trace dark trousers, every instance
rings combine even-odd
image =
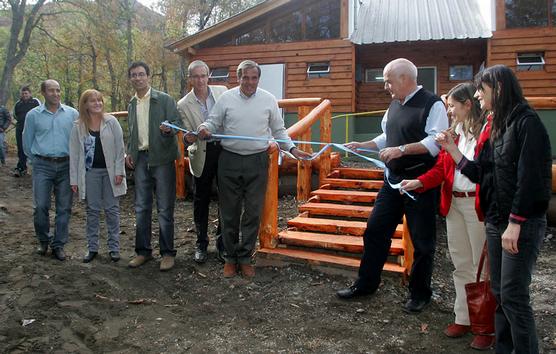
[[[266,151],[250,155],[239,155],[223,149],[220,154],[218,170],[219,196],[222,226],[222,235],[224,246],[224,258],[226,263],[241,264],[249,264],[258,238],[260,219],[264,204],[268,175],[268,155]]]
[[[437,189],[433,189],[423,193],[414,193],[418,200],[414,201],[405,195],[401,195],[399,191],[391,188],[386,181],[384,185],[379,192],[372,212],[368,220],[364,236],[364,251],[359,270],[359,277],[356,284],[357,286],[370,291],[375,291],[379,286],[381,279],[381,273],[388,256],[392,237],[405,212],[414,248],[414,259],[411,271],[409,286],[411,298],[417,300],[425,300],[430,298],[432,294],[431,285],[431,279],[436,242],[436,222],[435,218],[437,195]]]
[[[158,166],[148,166],[148,152],[139,152],[137,161],[135,161],[135,201],[136,223],[136,235],[135,250],[138,255],[148,256],[152,254],[151,239],[153,192],[156,197],[157,212],[159,227],[159,233],[160,255],[176,256],[176,251],[174,248],[174,212],[176,193],[175,166],[174,162]]]
[[[16,139],[18,155],[18,161],[17,166],[16,168],[21,171],[26,171],[27,169],[27,157],[24,152],[23,147],[23,141],[22,137],[23,129],[24,128],[23,124],[17,124],[15,134],[16,132]]]
[[[208,228],[209,206],[211,198],[213,181],[216,178],[218,166],[218,159],[222,148],[218,142],[209,142],[206,146],[206,155],[205,162],[201,176],[194,178],[194,220],[197,236],[197,247],[206,251],[209,242],[208,233]],[[219,220],[217,230],[217,248],[222,249],[222,242],[220,237],[221,229]]]
[[[534,317],[530,301],[530,289],[531,277],[539,252],[546,228],[546,218],[531,218],[521,225],[521,230],[518,242],[518,253],[514,255],[503,250],[501,246],[501,237],[507,225],[494,225],[487,222],[486,229],[492,291],[496,298],[498,304],[495,315],[496,353],[538,353],[538,342]]]

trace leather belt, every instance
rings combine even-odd
[[[465,197],[475,197],[476,193],[476,192],[473,191],[469,192],[465,192],[453,191],[452,193],[454,197],[462,198]]]
[[[64,162],[69,160],[69,156],[55,157],[44,156],[38,155],[34,155],[37,157],[43,160],[53,162]]]

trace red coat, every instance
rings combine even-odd
[[[418,192],[428,190],[436,187],[442,184],[441,192],[440,213],[443,217],[447,215],[451,205],[453,188],[453,184],[456,165],[450,154],[443,149],[439,154],[436,164],[430,170],[417,178],[424,186],[416,191]],[[492,118],[489,116],[485,127],[481,133],[476,146],[474,156],[477,157],[483,146],[490,136],[491,120]],[[479,184],[476,184],[475,209],[479,220],[484,222],[484,215],[480,207],[480,201],[479,196],[480,188]],[[455,142],[456,146],[459,140],[459,136]]]

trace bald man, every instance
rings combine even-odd
[[[386,89],[391,95],[392,101],[382,120],[383,133],[371,141],[363,142],[352,142],[345,145],[351,149],[367,148],[380,150],[380,157],[386,164],[385,182],[378,195],[364,234],[364,250],[357,280],[351,287],[337,291],[339,297],[345,299],[372,294],[378,289],[381,279],[381,273],[388,256],[392,237],[399,222],[405,213],[414,247],[414,258],[409,285],[410,296],[403,308],[407,313],[419,313],[431,302],[431,278],[436,240],[436,227],[435,218],[437,195],[436,189],[421,193],[414,200],[390,186],[404,179],[413,179],[427,171],[434,165],[440,149],[434,140],[436,134],[448,128],[448,121],[445,107],[439,97],[417,85],[417,67],[407,59],[400,58],[388,63],[382,72]]]
[[[69,166],[69,140],[74,120],[78,118],[78,112],[74,109],[61,103],[61,91],[59,83],[54,80],[47,80],[41,83],[41,92],[46,102],[32,109],[26,116],[23,134],[23,148],[33,167],[32,175],[33,189],[34,221],[35,232],[39,242],[37,253],[41,255],[46,255],[49,245],[52,249],[52,256],[61,261],[65,261],[64,247],[68,240],[68,230],[72,200],[72,192],[70,187]],[[49,212],[51,205],[51,195],[54,191],[56,209],[55,228],[52,236],[50,232],[50,225]]]

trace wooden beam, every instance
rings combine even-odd
[[[311,165],[310,161],[299,160],[297,163],[298,167],[297,180],[297,202],[302,201],[304,202],[308,200],[312,188],[311,181],[312,172]],[[300,106],[298,109],[298,121],[302,121],[311,111],[311,107],[307,106]],[[303,141],[311,141],[311,129],[306,129],[298,138]],[[308,144],[299,144],[298,148],[303,151],[310,153],[312,153],[312,147]]]
[[[247,10],[229,18],[215,25],[190,36],[181,39],[166,46],[166,48],[176,53],[180,53],[189,47],[191,47],[224,33],[251,20],[258,18],[266,13],[293,1],[291,0],[274,0],[272,1],[266,1]]]
[[[496,0],[495,7],[496,7],[495,11],[496,21],[496,31],[506,29],[505,10],[505,0]]]
[[[349,36],[349,1],[347,0],[340,0],[340,38],[348,38]]]
[[[269,148],[269,157],[268,178],[265,198],[265,202],[260,223],[259,238],[261,248],[275,248],[278,242],[278,190],[278,147],[273,143]]]

